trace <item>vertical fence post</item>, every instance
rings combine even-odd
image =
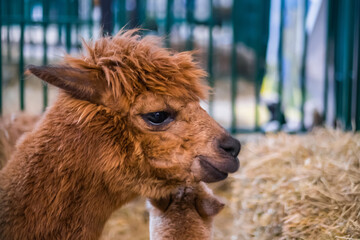
[[[10,62],[11,62],[12,57],[11,48],[10,33],[10,29],[11,25],[10,22],[7,22],[6,25],[7,33],[6,37],[7,43],[7,61]],[[1,1],[5,6],[4,8],[6,12],[5,16],[6,15],[10,15],[11,13],[11,1]]]
[[[260,95],[261,89],[266,71],[267,66],[266,65],[266,56],[267,48],[269,37],[269,31],[270,7],[271,3],[270,0],[261,0],[261,10],[258,25],[259,30],[261,31],[257,38],[255,47],[256,53],[256,61],[255,84],[255,126],[254,131],[257,132],[261,130],[260,125],[260,113],[259,109],[260,103]]]
[[[66,50],[70,55],[71,49],[71,26],[72,28],[71,21],[73,20],[72,16],[71,5],[71,0],[66,0],[66,41]]]
[[[43,26],[43,65],[47,65],[48,64],[47,51],[48,47],[47,42],[47,30],[49,18],[49,2],[48,0],[44,0],[42,1],[43,13],[43,22],[42,20]],[[43,82],[43,110],[44,112],[48,104],[48,87],[47,83]]]
[[[3,5],[3,1],[0,1],[0,115],[2,115],[2,104],[3,106],[2,99],[2,13]],[[8,47],[9,49],[9,46]]]
[[[278,106],[276,116],[277,116],[277,120],[279,124],[278,130],[281,130],[282,125],[283,121],[282,116],[282,110],[283,106],[282,102],[283,98],[283,86],[284,82],[283,65],[283,60],[284,62],[283,55],[283,50],[284,30],[285,10],[285,0],[281,0],[280,5],[280,14],[279,35],[278,51],[277,55],[278,79],[278,90],[277,88],[278,94]]]
[[[332,0],[328,0],[326,3],[327,10],[326,11],[327,16],[326,17],[326,31],[325,62],[324,82],[323,103],[323,112],[322,117],[325,123],[327,119],[328,104],[328,100],[329,80],[329,73],[330,57],[330,53],[333,49],[331,48],[330,44],[333,44],[333,30],[332,30],[334,26],[333,23],[333,17],[332,15],[333,11],[332,4]]]
[[[92,16],[93,10],[94,9],[93,4],[94,4],[93,1],[89,1],[89,9],[88,22],[87,20],[88,24],[87,29],[88,30],[89,38],[92,39],[93,37],[93,20]]]
[[[232,16],[232,26],[233,30],[232,34],[233,40],[232,38],[231,57],[231,133],[236,133],[237,125],[237,113],[236,106],[237,84],[237,53],[236,49],[238,29],[236,19],[236,11],[240,6],[240,5],[239,1],[233,1]]]
[[[339,56],[341,56],[340,46],[342,45],[342,35],[340,31],[340,27],[338,26],[342,26],[344,25],[343,21],[344,21],[340,10],[339,10],[341,6],[341,2],[335,0],[330,2],[333,4],[334,13],[333,11],[334,16],[332,16],[334,20],[334,26],[333,24],[334,32],[334,85],[335,107],[335,125],[337,126],[340,122],[341,113],[342,109],[342,99],[340,93],[341,93],[342,85],[342,73],[340,70],[341,63],[340,63],[339,59],[343,59]]]
[[[300,128],[301,132],[306,130],[305,125],[304,118],[305,120],[305,111],[306,91],[306,67],[308,39],[308,34],[306,28],[306,21],[308,9],[308,0],[304,0],[303,13],[303,32],[304,36],[303,37],[303,47],[302,52],[303,50],[301,61],[300,79],[301,95],[301,104],[300,108],[301,116],[301,124]]]
[[[213,23],[214,25],[213,16],[213,0],[209,0],[210,9],[209,22],[208,20],[209,33],[208,52],[208,67],[209,79],[208,79],[210,87],[211,87],[211,93],[209,97],[209,113],[212,117],[213,115],[213,109],[214,105],[213,102],[214,98],[213,91],[215,84],[214,80],[213,65]]]
[[[21,0],[20,3],[20,15],[21,13],[20,20],[20,36],[19,47],[20,51],[19,56],[19,76],[20,84],[19,82],[20,88],[20,109],[22,112],[25,108],[24,90],[25,86],[24,77],[24,41],[25,21],[25,0]]]
[[[357,66],[355,66],[357,72],[355,73],[357,74],[356,81],[356,92],[355,102],[356,100],[355,107],[355,131],[360,131],[360,15],[356,14],[356,29],[355,27],[356,37],[357,54],[356,58],[357,62]],[[359,13],[360,11],[360,2],[356,0],[356,7],[354,8],[355,14],[356,12]]]
[[[125,25],[126,23],[126,0],[119,0],[119,4],[118,19],[118,23],[121,30]]]
[[[351,125],[351,120],[352,98],[352,93],[353,71],[353,43],[354,33],[353,29],[354,25],[354,6],[353,1],[343,1],[344,7],[344,14],[345,19],[344,32],[345,43],[343,47],[344,55],[343,68],[344,74],[342,94],[343,101],[342,112],[343,117],[342,117],[345,130],[351,130],[352,126]]]
[[[146,18],[146,16],[147,0],[136,0],[136,11],[137,19],[136,26],[138,27],[142,27],[144,25]]]
[[[167,36],[165,42],[166,47],[169,48],[171,47],[171,32],[173,21],[173,4],[174,0],[167,0],[166,17],[165,29],[165,33]]]
[[[192,50],[194,46],[193,45],[193,39],[194,21],[194,16],[195,0],[186,0],[186,17],[188,28],[188,34],[186,42],[186,50]]]
[[[355,131],[360,131],[360,74],[358,71],[357,78],[357,88],[356,93],[357,93],[356,97],[356,101],[355,118]],[[360,46],[358,49],[358,56],[360,56]],[[360,69],[360,62],[358,59],[358,69]]]

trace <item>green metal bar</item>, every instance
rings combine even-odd
[[[259,120],[260,116],[259,110],[260,100],[260,94],[261,88],[266,71],[266,57],[267,45],[269,37],[269,30],[268,26],[270,17],[270,0],[263,0],[261,10],[261,16],[258,23],[258,27],[261,31],[261,35],[257,37],[255,44],[256,56],[256,63],[255,84],[255,88],[254,86],[255,94],[255,131],[260,131],[260,124]]]
[[[356,41],[357,47],[357,77],[356,92],[356,96],[355,115],[355,131],[360,131],[360,16],[359,14],[355,14],[356,18],[357,27],[355,30],[357,33],[357,43]],[[360,1],[356,1],[356,5],[355,12],[360,12]]]
[[[146,18],[146,14],[147,0],[136,0],[136,8],[138,19],[138,23],[137,21],[136,25],[141,27],[144,23]]]
[[[3,106],[2,97],[3,99],[2,94],[3,90],[2,89],[2,57],[2,11],[0,10],[0,115],[2,115],[3,111],[2,104]],[[1,0],[0,2],[0,8],[1,10],[2,8],[3,3]]]
[[[78,19],[80,18],[79,13],[79,1],[75,0],[77,1],[73,1],[73,11],[74,19]],[[80,23],[76,21],[74,24],[75,24],[75,34],[76,32],[75,36],[79,36]],[[80,37],[76,37],[75,42],[76,47],[79,48],[81,47]]]
[[[43,9],[43,63],[41,64],[46,65],[48,64],[47,49],[48,51],[47,36],[46,38],[48,25],[49,13],[49,2],[48,0],[44,0],[42,1]],[[44,82],[43,85],[43,110],[44,112],[46,108],[48,105],[48,87],[47,83]]]
[[[72,26],[70,22],[69,22],[67,23],[66,24],[66,50],[69,54],[71,50],[71,28]],[[66,14],[68,18],[70,18],[72,17],[71,10],[71,0],[66,0]]]
[[[344,59],[343,64],[344,71],[343,92],[342,91],[343,97],[343,105],[342,109],[343,109],[342,115],[343,115],[342,119],[344,126],[344,130],[351,130],[352,128],[351,120],[352,100],[352,90],[353,74],[352,70],[353,64],[353,53],[354,23],[354,6],[353,1],[341,1],[344,5],[344,17],[345,23],[343,27],[344,31],[345,43],[343,47],[344,55]]]
[[[20,34],[19,51],[20,49],[19,58],[19,77],[20,83],[19,81],[20,89],[20,109],[22,112],[25,108],[25,100],[24,91],[25,87],[24,74],[24,41],[25,21],[25,15],[24,17],[25,9],[25,0],[22,0],[20,6],[20,13],[22,17],[22,20],[20,24]]]
[[[6,35],[7,39],[7,61],[10,62],[11,62],[12,57],[11,48],[10,33],[10,29],[11,25],[9,24],[7,24],[7,37]],[[3,2],[7,5],[6,6],[4,9],[6,9],[7,13],[6,15],[7,15],[11,13],[10,1],[0,1]]]
[[[356,94],[357,92],[356,101],[355,124],[355,131],[360,131],[360,75],[358,72],[357,81],[357,87]],[[358,69],[360,69],[360,60],[358,63]],[[360,57],[360,49],[358,52],[358,53]]]
[[[341,15],[342,11],[340,10],[341,2],[335,0],[330,2],[334,5],[332,7],[334,10],[333,15],[334,23],[333,27],[334,31],[334,70],[335,68],[334,75],[334,85],[335,107],[335,125],[339,125],[337,124],[340,123],[340,119],[342,110],[342,100],[341,96],[342,88],[342,84],[343,74],[341,70],[341,64],[342,60],[341,53],[341,47],[343,44],[342,34],[341,30],[343,25],[343,16]]]
[[[120,27],[120,29],[126,25],[126,1],[124,0],[119,0],[119,6],[118,19],[118,23]]]
[[[304,109],[306,98],[306,61],[307,57],[308,41],[308,35],[306,29],[306,20],[308,9],[308,0],[304,0],[304,6],[303,27],[303,32],[304,36],[303,41],[303,52],[301,62],[300,78],[301,96],[301,104],[300,108],[301,116],[301,131],[305,131],[306,129],[304,120],[305,118],[305,113]]]
[[[215,86],[214,76],[213,67],[213,27],[214,23],[213,18],[213,0],[209,0],[210,7],[209,26],[209,33],[208,52],[208,69],[209,77],[208,79],[209,85],[211,88],[211,93],[209,97],[209,113],[212,117],[213,116],[213,112],[214,104],[213,100],[214,100],[213,90]]]
[[[258,73],[256,74],[255,83],[255,114],[255,130],[259,130],[260,126],[259,121],[259,111],[260,97],[260,93],[261,87],[260,83],[263,77],[264,76],[260,73]],[[262,61],[259,59],[257,59],[257,61]],[[259,70],[261,71],[262,70],[258,68],[258,70]]]
[[[240,5],[239,1],[234,1],[233,4],[232,15],[232,19],[233,37],[231,49],[231,133],[236,133],[237,119],[236,103],[237,87],[237,75],[238,77],[237,68],[237,57],[236,46],[237,42],[238,24],[236,21],[236,16],[235,12],[236,10]]]
[[[329,80],[329,73],[330,55],[330,51],[332,51],[330,44],[333,43],[333,23],[332,18],[333,20],[332,14],[333,10],[332,5],[332,0],[328,0],[327,3],[327,20],[326,33],[325,62],[324,82],[323,103],[323,119],[325,122],[327,118],[328,104],[328,100]]]
[[[187,0],[186,3],[186,16],[187,24],[189,28],[189,34],[186,41],[186,50],[191,50],[194,48],[193,44],[193,40],[194,22],[194,14],[195,4],[194,0]]]
[[[88,19],[88,30],[89,38],[92,39],[93,35],[93,21],[92,17],[93,7],[93,1],[90,1],[90,11],[88,17],[87,15]]]
[[[167,48],[170,48],[171,46],[171,41],[170,36],[173,23],[173,8],[174,0],[167,0],[166,17],[165,32],[167,36],[165,40],[165,44]]]
[[[284,30],[285,10],[285,0],[281,0],[280,13],[279,37],[279,43],[277,56],[278,60],[278,80],[279,78],[278,85],[278,101],[277,116],[277,120],[279,123],[279,129],[277,130],[280,130],[282,126],[282,120],[283,94],[284,75],[283,72],[283,60],[284,62],[283,55],[283,50]]]

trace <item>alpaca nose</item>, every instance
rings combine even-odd
[[[230,136],[229,136],[222,138],[219,142],[219,148],[223,150],[227,153],[235,158],[239,153],[241,149],[241,145],[239,141],[236,139]]]

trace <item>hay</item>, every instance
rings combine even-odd
[[[241,171],[232,178],[232,194],[229,202],[233,215],[232,239],[360,239],[360,135],[327,130],[318,130],[308,135],[299,136],[282,134],[268,136],[255,143],[248,143],[241,154]]]
[[[146,209],[145,204],[145,198],[137,198],[125,206],[119,209],[112,214],[110,219],[107,222],[103,230],[100,240],[149,240],[149,215]]]

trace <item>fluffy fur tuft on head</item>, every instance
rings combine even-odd
[[[193,59],[192,52],[186,52],[176,53],[161,47],[161,38],[153,36],[146,36],[142,38],[139,34],[139,30],[121,31],[113,37],[108,37],[102,38],[92,43],[83,43],[87,53],[81,57],[77,58],[70,56],[65,56],[65,62],[70,66],[74,68],[93,71],[95,75],[99,76],[103,75],[106,79],[113,92],[113,95],[117,97],[121,95],[126,97],[132,103],[136,96],[145,91],[149,91],[157,94],[166,95],[174,97],[184,97],[192,99],[206,99],[208,88],[198,80],[208,75],[197,64]]]

